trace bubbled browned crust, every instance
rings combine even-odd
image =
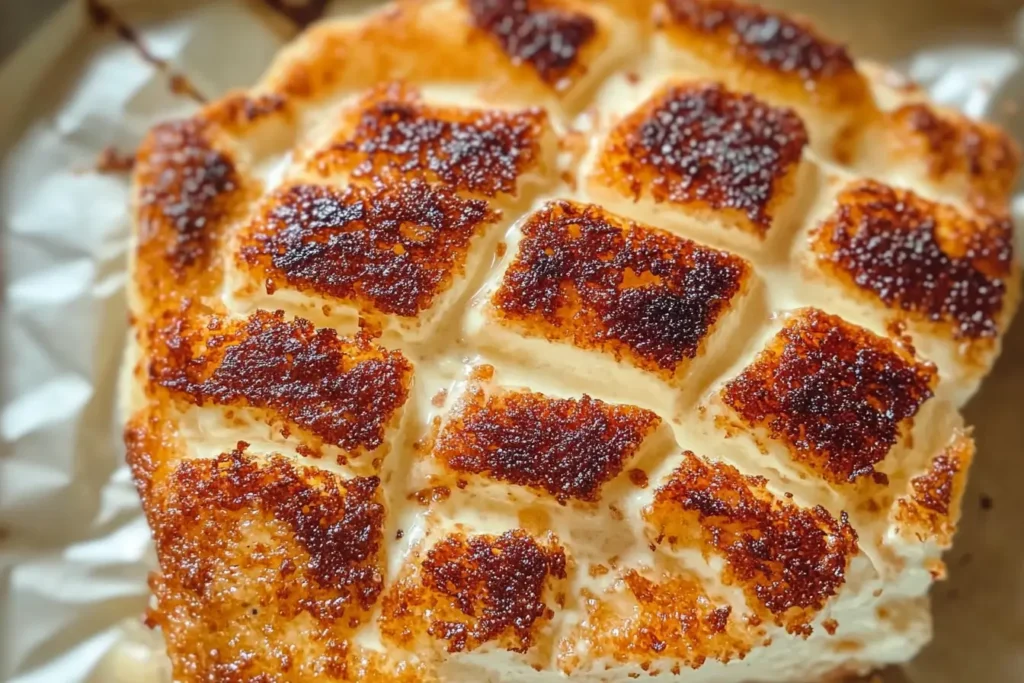
[[[727,383],[720,396],[747,427],[766,429],[770,437],[785,444],[794,460],[827,481],[840,484],[866,477],[883,484],[888,477],[875,469],[902,436],[922,404],[932,397],[937,375],[933,365],[919,362],[891,341],[816,309],[804,309],[789,319],[780,331],[741,374]]]
[[[670,379],[687,360],[696,358],[717,322],[726,314],[747,285],[751,268],[743,259],[610,214],[597,206],[554,200],[524,220],[519,250],[491,301],[498,317],[507,323],[513,323],[524,332],[574,344],[581,348],[598,350]]]
[[[743,658],[751,648],[754,635],[741,632],[730,606],[717,603],[709,596],[698,578],[684,573],[671,573],[656,583],[634,570],[628,570],[621,579],[628,594],[622,607],[615,604],[616,596],[585,596],[586,617],[562,644],[561,666],[567,674],[585,667],[588,660],[609,657],[618,662],[640,664],[648,674],[655,675],[659,670],[653,665],[657,660],[669,661],[668,670],[676,674],[683,665],[697,670],[709,659],[725,662]],[[585,657],[575,652],[579,640],[587,645]]]
[[[422,178],[430,182],[441,182],[457,190],[490,197],[500,194],[516,195],[518,181],[523,174],[536,169],[541,161],[541,138],[549,128],[547,112],[539,108],[512,110],[441,107],[423,104],[416,89],[396,84],[379,87],[348,115],[341,132],[327,148],[316,152],[309,166],[320,175],[347,174],[350,178],[371,180],[382,177]]]
[[[474,474],[546,492],[564,504],[566,500],[597,501],[602,486],[620,473],[627,462],[638,452],[646,438],[661,424],[661,419],[650,411],[627,405],[611,405],[585,395],[579,399],[558,399],[527,391],[486,391],[482,386],[472,386],[453,409],[434,444],[433,455],[455,472]]]
[[[286,321],[283,314],[260,311],[242,321],[228,321],[214,316],[207,321],[174,319],[157,334],[158,343],[149,367],[150,382],[169,391],[171,396],[187,404],[254,408],[263,412],[265,420],[287,432],[293,425],[307,432],[314,439],[338,447],[356,456],[380,448],[408,397],[412,379],[412,365],[400,352],[383,349],[362,337],[342,340],[333,329],[317,329],[305,320]]]
[[[695,548],[722,556],[725,561],[723,580],[741,586],[755,609],[764,611],[791,632],[806,635],[812,631],[809,623],[843,584],[850,558],[858,552],[857,535],[843,513],[838,521],[821,506],[805,509],[777,499],[769,493],[764,478],[745,476],[733,467],[684,452],[682,462],[665,484],[657,490],[653,503],[644,513],[658,542],[681,548]]]
[[[226,683],[258,681],[349,680],[350,636],[358,625],[366,620],[383,587],[380,551],[384,509],[379,500],[377,477],[347,479],[316,469],[296,466],[280,456],[259,457],[248,455],[242,442],[237,450],[212,459],[187,460],[161,470],[147,499],[161,569],[150,580],[157,601],[148,619],[163,630],[176,680]]]
[[[366,312],[414,318],[425,309],[463,273],[470,243],[500,216],[482,200],[464,199],[448,187],[415,179],[365,187],[351,186],[341,190],[321,185],[293,185],[280,190],[270,197],[260,216],[243,233],[238,257],[241,269],[249,269],[252,281],[263,283],[270,295],[280,286],[341,300]]]
[[[804,92],[805,97],[822,104],[861,104],[870,97],[866,83],[857,71],[854,62],[844,46],[824,38],[808,22],[754,4],[727,0],[663,0],[659,5],[658,17],[669,37],[682,47],[693,51],[717,69],[732,69],[734,75],[745,70],[765,74],[781,83],[791,82]]]
[[[891,137],[897,160],[916,159],[924,161],[932,180],[941,183],[953,181],[965,184],[970,194],[1003,205],[1009,198],[1017,179],[1021,163],[1021,150],[1005,131],[993,125],[970,119],[956,112],[941,110],[924,103],[911,103],[902,106],[888,115]]]
[[[589,14],[568,8],[566,3],[555,0],[461,0],[469,12],[472,24],[495,41],[515,65],[527,64],[545,82],[557,90],[565,90],[586,72],[586,67],[581,58],[581,52],[598,36],[598,25]]]
[[[907,190],[896,189],[873,181],[859,181],[845,188],[837,198],[835,209],[814,231],[811,239],[817,262],[827,273],[889,308],[908,313],[922,321],[939,324],[949,337],[958,340],[990,339],[998,335],[1005,320],[1004,314],[1014,265],[1013,226],[1009,216],[984,213],[969,215],[950,205],[929,201]]]
[[[926,471],[910,480],[908,495],[896,500],[895,521],[903,534],[922,542],[932,541],[942,548],[950,548],[959,516],[960,504],[967,478],[967,471],[973,459],[975,446],[970,434],[962,430],[957,430],[945,448],[932,458]]]
[[[217,281],[218,251],[225,225],[241,207],[248,195],[246,183],[230,152],[217,142],[211,125],[200,117],[167,122],[154,127],[138,149],[134,168],[136,244],[138,274],[136,281],[146,307],[158,307],[161,301],[176,302],[183,295],[206,292]]]
[[[566,557],[563,549],[552,539],[540,543],[520,528],[498,536],[450,534],[434,545],[384,597],[381,630],[386,638],[404,647],[417,649],[433,638],[450,653],[468,651],[492,642],[502,649],[525,653],[535,644],[539,632],[553,618],[556,601],[561,604],[558,588],[566,578]]]
[[[750,95],[734,93],[713,82],[669,85],[621,121],[610,133],[597,162],[595,181],[637,201],[647,197],[658,203],[668,202],[683,208],[728,211],[740,228],[763,238],[771,225],[775,207],[792,192],[793,176],[808,138],[803,122],[791,109],[772,107]]]

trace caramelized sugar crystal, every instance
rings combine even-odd
[[[361,337],[341,339],[334,330],[316,328],[306,320],[285,321],[284,314],[259,311],[244,321],[230,322],[212,319],[205,328],[191,328],[179,318],[159,332],[163,347],[150,364],[150,377],[156,384],[171,391],[173,396],[198,405],[251,407],[269,411],[271,421],[297,425],[327,443],[352,452],[373,451],[384,443],[386,434],[409,395],[413,367],[400,352],[383,349]]]
[[[416,90],[399,84],[391,84],[372,91],[351,115],[340,136],[327,148],[314,155],[309,165],[322,175],[346,172],[354,179],[405,178],[422,178],[430,182],[441,182],[456,190],[492,197],[499,194],[515,195],[520,177],[536,167],[541,161],[541,137],[549,126],[547,113],[541,108],[513,110],[443,107],[424,104]]]
[[[733,211],[745,218],[739,226],[763,238],[771,225],[774,210],[784,195],[790,193],[792,177],[808,139],[803,122],[792,110],[770,106],[750,95],[733,93],[713,82],[670,85],[624,119],[611,131],[597,164],[597,180],[636,200],[644,198],[690,207]]]
[[[742,586],[752,604],[764,609],[792,633],[810,633],[809,621],[842,586],[850,558],[858,552],[856,533],[846,520],[845,512],[838,521],[821,507],[806,509],[778,500],[768,492],[764,478],[744,476],[734,467],[684,452],[682,462],[666,483],[656,492],[653,504],[644,514],[659,540],[673,547],[693,547],[722,556],[726,563],[723,579]]]
[[[953,338],[970,340],[998,336],[1013,263],[1013,226],[1008,216],[984,214],[969,216],[950,205],[931,202],[907,190],[896,189],[874,181],[859,181],[845,188],[838,197],[834,211],[814,230],[811,240],[818,264],[826,271],[888,307],[911,313],[924,320],[949,326]]]
[[[320,185],[294,185],[276,192],[261,217],[245,233],[240,250],[240,261],[252,267],[271,293],[280,286],[347,301],[366,311],[414,318],[429,307],[463,272],[471,242],[499,218],[482,200],[464,199],[449,188],[415,179],[370,187],[351,186],[342,190]]]
[[[455,472],[480,474],[498,480],[547,492],[563,504],[566,500],[597,501],[602,486],[620,473],[626,463],[638,452],[644,441],[662,422],[650,411],[626,405],[611,405],[585,395],[579,399],[558,399],[527,391],[487,391],[474,385],[459,401],[437,439],[433,454]]]
[[[599,350],[670,378],[685,361],[695,358],[716,323],[727,313],[748,279],[751,267],[741,258],[611,215],[599,207],[554,200],[524,221],[519,249],[491,302],[502,320],[516,322],[530,332],[588,349]]]
[[[555,615],[550,603],[553,584],[566,579],[566,559],[563,549],[553,542],[540,543],[519,528],[498,536],[450,534],[433,546],[419,563],[417,573],[400,580],[384,599],[381,627],[385,637],[407,645],[424,632],[433,639],[444,641],[448,652],[470,651],[490,641],[512,652],[525,652],[533,646],[538,632]]]
[[[888,340],[816,309],[804,309],[787,321],[782,330],[741,374],[726,384],[720,396],[747,427],[767,429],[770,437],[783,443],[796,461],[827,481],[847,484],[867,475],[882,483],[887,477],[874,469],[892,448],[922,404],[932,396],[936,378],[934,367],[916,361]]]

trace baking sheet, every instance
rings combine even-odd
[[[254,81],[295,28],[256,0],[212,0],[208,2],[106,2],[136,33],[148,54],[117,36],[111,26],[97,27],[84,1],[75,0],[58,11],[0,67],[0,213],[3,223],[0,269],[4,278],[0,321],[0,679],[18,683],[114,683],[169,679],[158,638],[140,624],[147,597],[146,574],[154,562],[147,529],[125,466],[113,390],[125,332],[124,265],[129,224],[126,212],[127,173],[96,165],[103,150],[131,151],[149,126],[162,118],[188,114],[198,106],[194,94],[210,97]],[[948,557],[952,579],[935,588],[936,641],[910,665],[885,674],[885,680],[919,683],[1004,682],[1024,681],[1024,498],[1017,490],[1024,473],[1024,316],[1017,317],[998,365],[966,412],[979,446],[956,547]],[[940,101],[1001,122],[1024,139],[1024,15],[1019,0],[804,2],[783,3],[816,17],[826,30],[852,44],[857,55],[896,62]],[[333,2],[329,13],[360,11],[367,2]],[[177,76],[186,78],[194,93],[170,87]],[[1014,204],[1019,221],[1024,215],[1024,195]]]

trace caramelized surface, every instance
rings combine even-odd
[[[671,377],[684,362],[697,356],[705,339],[745,285],[750,266],[740,258],[611,215],[596,206],[554,200],[524,221],[518,254],[506,272],[492,302],[497,314],[506,322],[513,322],[530,333],[611,354],[639,367]]]
[[[379,481],[375,478],[343,479],[317,469],[298,467],[278,455],[265,458],[247,455],[244,442],[236,450],[213,459],[182,461],[155,482],[147,501],[161,566],[151,583],[157,601],[148,618],[164,632],[177,679],[233,682],[306,679],[349,680],[349,638],[359,624],[366,620],[384,585],[379,559],[384,508],[378,500]]]
[[[928,638],[926,597],[957,524],[973,444],[955,409],[991,365],[1020,295],[1006,206],[1021,154],[1002,132],[885,89],[874,73],[802,20],[733,0],[404,0],[356,19],[318,21],[284,50],[255,89],[227,93],[188,119],[159,125],[145,138],[135,167],[132,326],[124,395],[128,457],[161,560],[150,621],[166,638],[176,681],[286,683],[316,680],[419,683],[589,676],[611,682],[700,668],[701,679],[824,680],[909,658]],[[750,261],[679,235],[742,243]],[[851,183],[817,221],[837,182],[864,174],[880,180]],[[892,342],[831,314],[839,311],[894,336]],[[652,224],[637,224],[589,201],[605,201]],[[869,78],[888,109],[875,105]]]
[[[707,460],[686,451],[682,463],[667,482],[656,491],[653,506],[645,513],[658,541],[674,547],[692,547],[721,555],[726,562],[724,581],[741,585],[752,604],[765,610],[792,633],[810,634],[808,623],[841,588],[850,558],[858,552],[856,533],[844,517],[837,521],[822,507],[805,509],[777,500],[766,490],[764,478],[743,476],[732,466]]]
[[[709,659],[725,662],[738,658],[742,659],[751,648],[751,637],[737,633],[736,619],[729,606],[716,604],[706,593],[700,581],[685,574],[669,575],[659,582],[647,579],[633,569],[623,575],[623,592],[627,593],[625,607],[613,604],[617,597],[591,597],[586,600],[587,616],[577,631],[570,634],[570,639],[581,639],[587,643],[591,657],[610,657],[617,662],[638,662],[653,674],[652,663],[660,659],[677,660],[670,670],[677,675],[682,665],[697,670]],[[569,654],[561,659],[567,674],[587,663],[577,655]]]
[[[934,367],[917,362],[890,341],[815,309],[805,309],[789,320],[749,367],[723,387],[721,397],[747,427],[765,429],[771,437],[787,446],[793,459],[832,483],[848,483],[867,476],[884,483],[886,476],[874,468],[886,457],[922,404],[932,396],[935,377]]]
[[[802,120],[790,110],[772,107],[749,95],[735,94],[716,84],[699,83],[669,86],[624,119],[611,132],[597,164],[597,181],[635,200],[645,198],[692,208],[730,211],[740,216],[740,227],[763,237],[771,225],[774,207],[791,189],[792,176],[808,138]]]
[[[966,482],[968,468],[973,460],[975,449],[973,440],[968,433],[959,430],[953,436],[947,446],[932,458],[926,471],[910,480],[909,495],[897,500],[895,519],[902,532],[921,541],[931,541],[944,548],[950,547],[960,511],[959,504]]]
[[[524,653],[534,645],[537,633],[554,615],[554,587],[566,578],[566,559],[564,551],[555,542],[539,543],[522,530],[511,530],[499,536],[454,534],[447,536],[429,549],[412,574],[399,581],[384,599],[381,628],[386,637],[407,647],[412,647],[426,636],[442,642],[448,652],[469,651],[493,641],[500,648]]]
[[[282,313],[259,312],[244,321],[228,322],[215,317],[203,328],[196,328],[175,319],[160,335],[164,351],[150,364],[150,381],[170,391],[176,398],[198,406],[211,405],[264,409],[268,421],[286,431],[293,424],[325,442],[356,454],[377,450],[384,442],[386,434],[408,397],[413,367],[400,352],[384,350],[363,338],[341,339],[334,330],[316,329],[307,321],[286,322]]]
[[[264,282],[269,295],[280,286],[329,297],[353,304],[365,311],[413,318],[431,306],[436,297],[450,287],[453,279],[463,274],[470,243],[499,218],[483,201],[463,199],[450,189],[415,179],[374,187],[350,187],[342,191],[320,185],[294,185],[278,191],[243,237],[239,259],[252,268],[252,279]]]
[[[309,165],[323,175],[345,172],[352,178],[371,181],[384,177],[422,178],[430,182],[441,182],[456,190],[492,197],[498,194],[516,194],[519,177],[539,166],[541,153],[541,138],[548,126],[548,116],[544,110],[536,108],[518,110],[476,109],[431,106],[422,102],[415,89],[391,83],[370,94],[350,116],[343,133],[326,149],[315,154]]]
[[[537,73],[540,78],[555,89],[564,90],[587,70],[580,56],[585,47],[595,39],[598,29],[596,22],[587,14],[562,7],[559,3],[548,0],[464,0],[470,14],[473,25],[493,39],[515,64],[526,64]]]
[[[1015,184],[1021,164],[1021,150],[1004,131],[986,123],[975,121],[956,113],[939,110],[925,103],[912,103],[900,107],[890,115],[895,151],[900,159],[919,159],[924,161],[932,180],[942,183],[952,179],[965,179],[969,189],[982,198],[999,203],[1006,202]]]
[[[435,443],[433,454],[449,468],[459,473],[476,474],[545,492],[563,503],[567,500],[597,501],[602,485],[619,474],[627,462],[638,452],[644,441],[662,422],[653,412],[630,406],[608,404],[585,395],[580,399],[554,399],[535,392],[497,391],[488,393],[479,385],[469,389],[453,410]]]
[[[852,286],[889,308],[908,312],[919,319],[944,325],[954,339],[972,340],[997,336],[1000,329],[1013,263],[1013,227],[1009,217],[981,214],[973,218],[948,205],[931,202],[909,191],[895,189],[871,180],[852,184],[840,193],[834,210],[815,231],[811,241],[820,266],[848,286]]]
[[[717,41],[727,44],[737,59],[783,73],[798,75],[807,90],[815,90],[815,82],[854,72],[855,66],[845,47],[822,37],[807,23],[761,7],[752,3],[735,2],[731,0],[666,0],[665,5],[670,20],[678,25]]]

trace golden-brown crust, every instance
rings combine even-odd
[[[976,342],[996,338],[1006,321],[1005,308],[1014,267],[1013,224],[1008,215],[980,212],[973,217],[952,206],[929,201],[908,190],[896,189],[874,181],[858,181],[844,188],[837,198],[834,211],[812,232],[811,243],[818,266],[843,283],[892,310],[911,315],[919,321],[940,325],[951,339]]]
[[[251,95],[244,92],[233,92],[223,97],[203,109],[202,119],[231,134],[242,135],[251,131],[254,127],[267,120],[280,117],[291,120],[293,112],[286,97],[274,93]]]
[[[657,660],[672,661],[673,673],[677,673],[680,666],[698,669],[709,659],[725,662],[744,658],[752,646],[755,634],[744,631],[728,605],[717,603],[710,598],[698,578],[685,574],[666,575],[661,581],[652,581],[633,569],[623,573],[621,594],[609,597],[583,596],[587,615],[563,642],[559,663],[566,675],[587,667],[588,660],[610,658],[617,662],[640,664],[649,675],[660,673],[653,665]],[[585,657],[576,652],[580,642],[587,644]]]
[[[650,411],[627,405],[611,405],[585,395],[579,399],[558,399],[527,391],[485,390],[484,386],[474,385],[469,388],[453,409],[435,442],[433,455],[456,473],[474,474],[545,492],[564,504],[566,500],[597,501],[602,486],[620,473],[627,462],[637,453],[647,437],[661,424],[661,419]]]
[[[510,16],[521,30],[527,30],[530,40],[508,34],[503,23],[493,24],[493,13],[481,12],[479,28],[465,0],[411,0],[390,6],[360,21],[326,21],[312,27],[276,61],[263,83],[273,91],[292,98],[317,100],[343,92],[351,92],[400,78],[410,82],[455,81],[483,83],[482,92],[512,95],[519,101],[571,97],[580,81],[595,77],[594,63],[610,43],[607,13],[587,3],[558,0],[493,0],[499,15]],[[572,39],[573,48],[548,42],[555,36]],[[568,34],[563,28],[592,24],[594,30],[574,28]],[[555,25],[542,17],[564,19]],[[477,3],[486,11],[488,2]]]
[[[838,521],[821,506],[807,510],[777,499],[769,493],[762,478],[745,476],[733,467],[685,452],[682,462],[668,481],[657,490],[653,504],[644,514],[657,542],[683,548],[690,547],[721,555],[726,563],[723,578],[728,584],[740,584],[752,606],[793,633],[807,635],[812,631],[809,623],[843,584],[850,558],[858,552],[856,533],[847,521],[845,512]]]
[[[248,184],[229,150],[217,141],[212,125],[200,118],[170,121],[154,127],[138,149],[134,168],[135,206],[138,275],[136,280],[146,308],[158,308],[164,303],[177,303],[182,297],[211,291],[219,275],[219,248],[225,224],[235,216],[250,195]]]
[[[958,113],[937,108],[920,101],[901,106],[887,116],[893,154],[896,161],[923,160],[931,180],[941,185],[966,186],[969,195],[973,195],[1001,206],[1007,202],[1018,177],[1022,159],[1021,149],[1006,132],[990,124],[970,119]]]
[[[770,438],[785,445],[794,460],[830,483],[844,484],[867,476],[882,484],[887,476],[875,468],[896,444],[923,403],[932,397],[937,377],[933,366],[918,362],[903,349],[887,339],[815,309],[804,309],[788,320],[781,331],[740,375],[729,381],[721,391],[722,399],[748,429],[766,429]]]
[[[414,178],[408,181],[350,187],[340,190],[324,185],[299,184],[284,187],[269,197],[261,214],[241,234],[238,268],[248,272],[251,283],[262,283],[269,295],[282,287],[351,304],[367,315],[390,315],[414,318],[427,309],[463,272],[471,243],[500,217],[481,200],[461,198],[453,189]]]
[[[404,647],[416,649],[433,639],[435,646],[439,641],[448,652],[470,651],[488,642],[513,652],[525,653],[536,644],[539,632],[553,619],[560,586],[566,578],[566,558],[564,550],[552,538],[540,543],[520,528],[498,536],[450,534],[431,547],[394,585],[384,598],[380,625],[384,637]]]
[[[555,200],[525,219],[518,252],[491,301],[497,317],[525,332],[603,352],[670,379],[684,363],[697,357],[710,333],[748,283],[750,268],[746,261],[727,252],[711,249],[659,230],[629,222],[595,206]]]
[[[493,40],[515,65],[528,65],[543,81],[556,90],[565,90],[586,71],[580,55],[598,36],[598,25],[592,16],[570,8],[570,4],[556,0],[461,0],[468,10],[472,25]]]
[[[605,142],[596,166],[595,181],[633,200],[648,198],[657,203],[667,202],[681,209],[725,212],[728,222],[763,239],[770,226],[777,206],[792,192],[793,176],[808,139],[802,120],[790,109],[772,107],[749,95],[732,93],[718,84],[697,82],[667,86],[617,124]]]
[[[172,397],[187,404],[257,409],[265,421],[287,432],[292,426],[304,430],[316,442],[337,446],[352,455],[375,451],[382,445],[408,397],[412,379],[412,366],[400,352],[384,350],[364,338],[340,339],[334,330],[318,329],[305,320],[286,321],[283,314],[260,311],[243,321],[231,322],[215,316],[206,321],[175,318],[155,336],[159,341],[149,366],[150,383],[167,390]]]
[[[824,38],[808,22],[754,4],[727,0],[664,0],[656,10],[660,27],[678,47],[692,51],[700,58],[737,78],[758,79],[764,88],[827,106],[861,106],[871,98],[867,85],[844,46]]]
[[[967,471],[973,459],[975,446],[970,434],[962,430],[957,430],[943,450],[933,457],[926,471],[910,480],[908,495],[897,499],[893,519],[903,535],[921,542],[933,542],[941,548],[950,548],[960,512],[960,503],[967,480]]]
[[[240,448],[215,458],[183,461],[155,480],[147,502],[161,568],[150,581],[157,601],[148,618],[163,630],[177,681],[293,681],[310,679],[349,680],[350,634],[366,619],[384,585],[379,557],[384,509],[379,500],[377,477],[346,480],[321,470],[298,467],[278,456],[253,457]]]
[[[424,103],[415,88],[395,83],[383,85],[371,92],[348,114],[340,132],[326,148],[316,152],[309,163],[311,169],[324,176],[344,173],[351,179],[372,181],[380,177],[422,178],[430,182],[441,182],[459,191],[490,197],[500,194],[516,195],[519,177],[538,168],[542,160],[541,139],[550,128],[546,111],[537,107],[518,110],[480,109],[434,106]]]

